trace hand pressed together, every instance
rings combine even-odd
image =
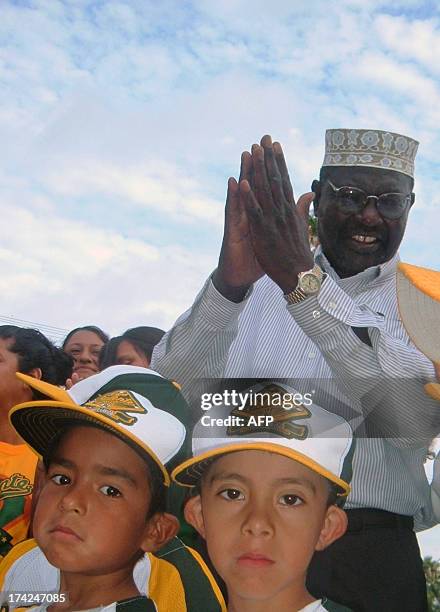
[[[225,228],[219,264],[213,280],[218,290],[232,301],[240,301],[251,284],[266,273],[286,294],[296,287],[299,273],[313,268],[314,263],[308,236],[308,212],[314,193],[303,194],[296,205],[291,184],[281,145],[272,142],[270,136],[263,136],[260,145],[253,144],[251,153],[242,153],[239,185],[233,178],[229,179],[225,215]]]

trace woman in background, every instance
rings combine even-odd
[[[9,423],[8,414],[13,406],[35,399],[30,387],[16,377],[17,371],[56,385],[62,385],[72,372],[72,359],[60,349],[56,347],[38,330],[21,328],[11,325],[2,325],[0,329],[0,559],[18,542],[27,537],[31,514],[31,504],[36,467],[38,458],[21,439]]]
[[[159,328],[144,326],[128,329],[122,335],[111,339],[103,349],[99,361],[99,366],[101,370],[112,365],[130,365],[148,368],[150,364],[152,354],[154,347],[160,340],[165,332]]]
[[[62,345],[62,349],[73,358],[73,374],[71,379],[65,381],[67,389],[78,381],[93,375],[100,371],[99,364],[99,356],[102,348],[108,341],[110,337],[98,327],[90,325],[76,328],[69,332]]]

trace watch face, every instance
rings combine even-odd
[[[317,276],[313,273],[307,273],[302,276],[299,284],[301,289],[308,295],[312,295],[318,293],[321,285],[321,283]]]

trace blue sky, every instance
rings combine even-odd
[[[323,160],[324,130],[329,127],[368,127],[400,132],[420,140],[416,169],[416,200],[400,254],[407,261],[440,269],[439,228],[440,23],[437,3],[408,1],[384,2],[377,0],[354,0],[293,2],[289,0],[192,0],[68,1],[48,0],[15,2],[3,0],[0,7],[0,135],[2,140],[0,171],[2,229],[0,252],[2,305],[0,315],[66,328],[86,323],[98,324],[113,334],[138,323],[168,327],[189,304],[216,263],[221,239],[226,177],[237,175],[240,153],[268,132],[284,146],[296,194],[307,191]]]

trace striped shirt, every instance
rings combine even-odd
[[[326,274],[319,294],[294,305],[287,305],[278,286],[266,276],[259,280],[242,303],[232,303],[220,294],[209,278],[190,310],[180,317],[154,350],[151,367],[163,375],[177,380],[191,403],[195,380],[205,378],[294,378],[299,392],[314,391],[314,402],[348,419],[357,433],[356,450],[353,462],[352,490],[345,508],[376,508],[414,517],[418,530],[434,525],[429,486],[423,467],[430,441],[440,430],[440,411],[437,403],[425,394],[422,384],[435,376],[432,364],[411,344],[398,315],[395,281],[398,256],[380,266],[367,269],[355,276],[340,279],[318,246],[314,258]],[[352,327],[367,328],[372,346],[363,343],[353,331]]]

